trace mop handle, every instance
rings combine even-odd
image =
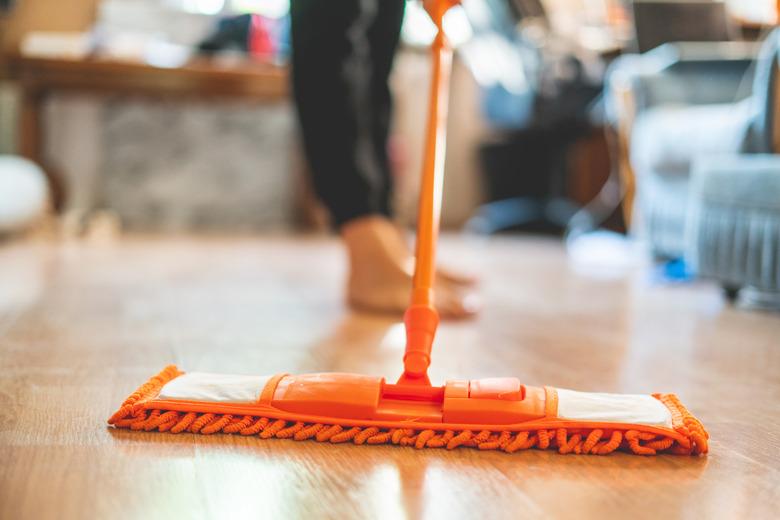
[[[435,277],[435,257],[440,218],[446,141],[446,130],[450,73],[452,65],[452,50],[446,39],[441,23],[444,14],[452,4],[450,0],[438,0],[430,10],[438,31],[431,47],[432,55],[432,71],[426,135],[419,199],[416,244],[416,258],[411,301],[404,318],[407,335],[407,341],[404,359],[404,373],[398,383],[405,383],[431,385],[427,376],[432,345],[439,319],[434,307],[433,288]]]

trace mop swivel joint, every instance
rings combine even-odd
[[[432,306],[412,304],[407,310],[404,316],[407,340],[405,354],[403,359],[404,365],[404,372],[397,384],[422,384],[430,386],[430,382],[427,373],[431,360],[430,356],[439,318],[437,311]]]

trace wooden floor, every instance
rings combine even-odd
[[[711,285],[661,286],[640,269],[625,274],[573,269],[559,243],[537,239],[448,239],[441,257],[481,272],[486,309],[477,322],[444,324],[434,354],[433,379],[515,375],[529,384],[621,392],[674,391],[707,426],[712,437],[709,457],[567,456],[533,450],[512,455],[463,449],[454,451],[300,443],[223,435],[207,436],[115,431],[104,422],[129,392],[166,364],[175,363],[184,369],[236,373],[349,371],[397,377],[404,337],[396,319],[348,313],[341,303],[343,260],[337,243],[326,239],[166,239],[132,238],[113,245],[43,244],[0,245],[0,518],[513,518],[539,517],[700,518],[777,518],[780,488],[780,316],[730,309]]]

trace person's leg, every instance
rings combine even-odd
[[[389,79],[400,38],[405,6],[405,0],[388,0],[380,2],[380,9],[375,21],[369,31],[369,40],[371,44],[372,67],[371,86],[372,112],[372,132],[374,148],[378,162],[387,181],[388,188],[385,199],[389,213],[392,214],[392,190],[393,186],[392,171],[388,154],[388,142],[390,135],[393,101],[390,89]],[[441,281],[450,284],[472,286],[475,282],[474,278],[439,267],[437,274]]]
[[[320,0],[292,0],[293,85],[305,146],[316,192],[330,210],[347,248],[350,261],[350,272],[347,298],[352,307],[382,311],[401,312],[408,303],[413,259],[402,232],[389,220],[392,179],[386,146],[390,123],[391,97],[387,82],[399,36],[404,0],[362,0],[331,2]],[[442,275],[437,278],[436,303],[444,317],[462,317],[476,311],[473,299],[465,297],[467,278]]]
[[[378,15],[380,3],[388,0],[293,0],[291,8],[293,58],[293,89],[303,136],[303,143],[309,163],[316,192],[328,208],[337,228],[353,219],[368,215],[387,215],[388,179],[372,143],[372,108],[371,89],[372,59],[368,34]]]
[[[405,0],[385,0],[380,2],[378,14],[368,33],[372,66],[370,79],[371,111],[371,135],[374,152],[383,176],[387,179],[384,204],[391,214],[393,181],[388,149],[388,143],[392,113],[392,96],[390,90],[389,79],[400,37],[405,5]]]

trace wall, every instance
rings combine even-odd
[[[96,6],[100,0],[24,0],[16,2],[14,7],[9,14],[2,36],[2,48],[5,52],[14,51],[25,33],[32,30],[59,31],[85,31],[91,27],[95,20]]]

